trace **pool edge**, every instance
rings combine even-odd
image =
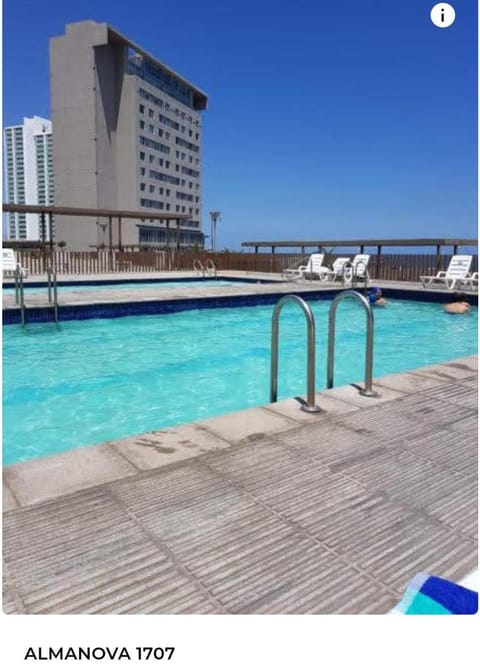
[[[210,451],[233,448],[251,442],[296,430],[308,423],[321,422],[332,416],[353,412],[404,397],[418,391],[418,384],[426,388],[478,375],[478,354],[468,356],[407,371],[375,378],[374,387],[381,395],[377,398],[364,398],[351,384],[316,393],[316,401],[324,411],[317,415],[301,412],[298,401],[294,398],[281,401],[160,430],[65,451],[60,453],[10,465],[3,466],[3,513],[16,509],[32,506],[99,486],[155,472],[161,469],[175,467],[186,460],[195,459]]]

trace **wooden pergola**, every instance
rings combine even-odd
[[[63,206],[10,204],[5,203],[2,207],[4,213],[28,213],[39,214],[43,217],[47,216],[47,222],[49,234],[49,240],[50,248],[53,249],[53,240],[52,217],[58,215],[78,216],[100,218],[107,218],[109,231],[108,235],[109,239],[109,243],[108,247],[111,253],[113,249],[113,220],[115,219],[118,224],[118,248],[122,249],[122,219],[157,220],[166,222],[167,236],[169,229],[169,225],[171,221],[176,221],[176,243],[177,251],[179,248],[179,235],[182,230],[190,231],[190,228],[180,228],[181,221],[187,220],[191,217],[185,214],[155,213],[148,211],[116,210],[92,208],[64,207]]]
[[[452,246],[455,255],[459,247],[466,246],[477,246],[479,242],[475,239],[455,239],[418,238],[414,239],[393,239],[329,240],[300,241],[296,240],[292,241],[249,241],[240,243],[242,247],[254,247],[256,254],[259,248],[271,248],[271,252],[275,254],[275,249],[280,248],[300,248],[303,254],[307,248],[317,248],[319,252],[323,251],[325,247],[359,247],[359,253],[363,253],[366,247],[377,247],[377,253],[381,253],[382,247],[387,246],[391,247],[406,246],[418,247],[433,246],[437,247],[437,254],[442,246]]]

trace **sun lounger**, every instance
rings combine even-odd
[[[350,262],[350,257],[338,257],[333,263],[331,269],[326,267],[322,268],[319,273],[320,279],[323,281],[334,281],[337,279],[342,277],[344,273],[344,268],[345,264]]]
[[[28,273],[27,269],[22,267],[17,261],[13,249],[2,249],[2,272],[3,276],[7,275],[15,275],[18,269],[22,276],[26,277]]]
[[[430,276],[420,276],[423,288],[438,288],[446,287],[452,290],[459,286],[462,281],[467,280],[471,278],[470,269],[472,262],[472,255],[452,255],[449,265],[446,271],[439,271],[436,275]]]
[[[283,275],[289,279],[303,279],[307,276],[319,275],[320,271],[325,270],[323,264],[324,254],[316,253],[311,255],[306,265],[302,265],[297,268],[291,268],[284,270]]]
[[[478,277],[479,273],[475,271],[472,275],[464,279],[460,279],[458,283],[460,289],[474,292],[478,292]]]

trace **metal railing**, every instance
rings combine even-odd
[[[357,287],[357,283],[363,281],[364,285],[363,289],[365,294],[367,293],[368,289],[369,275],[367,269],[368,264],[363,261],[359,261],[353,267],[353,264],[344,264],[348,266],[345,267],[342,276],[342,284],[344,285],[348,283],[353,290]],[[363,265],[363,274],[358,274],[356,269]]]
[[[54,312],[54,319],[57,324],[58,322],[58,299],[57,282],[57,278],[55,270],[51,266],[47,270],[48,297],[49,304],[52,304]],[[51,299],[53,294],[53,300]]]
[[[20,306],[21,318],[21,324],[23,328],[26,322],[25,317],[24,287],[23,279],[24,279],[23,273],[20,267],[17,265],[14,275],[15,281],[15,303]]]
[[[23,273],[20,268],[17,268],[15,272],[15,302],[20,308],[22,328],[26,326],[26,309],[24,291],[24,280]],[[50,266],[47,270],[47,281],[48,301],[49,305],[52,305],[54,314],[54,320],[58,325],[58,299],[57,280],[56,273]]]
[[[217,273],[217,269],[215,264],[212,259],[208,259],[206,262],[205,269],[207,276],[214,276],[216,279]]]
[[[278,351],[279,329],[279,319],[280,313],[284,305],[289,302],[294,302],[299,304],[307,320],[307,338],[308,342],[307,361],[307,397],[306,404],[301,405],[301,410],[311,413],[316,413],[322,411],[315,403],[315,324],[313,314],[308,304],[301,298],[292,294],[281,297],[275,306],[272,317],[271,360],[270,402],[276,402],[278,395]]]
[[[198,273],[196,274],[201,274],[204,278],[205,276],[205,267],[201,261],[197,259],[196,258],[193,262],[193,269]]]
[[[360,302],[366,311],[367,319],[366,347],[365,362],[365,388],[360,390],[360,394],[369,397],[377,397],[378,395],[372,388],[373,358],[373,339],[374,319],[372,309],[368,300],[357,291],[349,289],[341,292],[337,295],[333,301],[329,311],[328,352],[327,377],[327,389],[333,388],[334,382],[334,359],[335,337],[335,323],[336,313],[339,303],[346,299],[354,299]]]

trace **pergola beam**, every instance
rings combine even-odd
[[[273,249],[286,248],[300,248],[304,252],[306,248],[337,247],[358,247],[363,251],[367,247],[384,247],[413,246],[417,247],[424,246],[453,246],[453,253],[456,253],[459,246],[477,246],[479,242],[475,239],[458,239],[418,238],[396,239],[368,239],[346,240],[308,240],[303,241],[295,240],[277,241],[273,240],[261,241],[248,241],[240,243],[242,247],[254,247],[256,254],[261,247],[265,248],[269,247]]]
[[[148,211],[116,210],[92,208],[67,207],[59,206],[11,204],[5,203],[1,206],[4,212],[33,213],[53,215],[78,216],[103,218],[116,217],[145,220],[143,219],[158,220],[187,220],[191,217],[187,214],[169,213],[156,213]]]

